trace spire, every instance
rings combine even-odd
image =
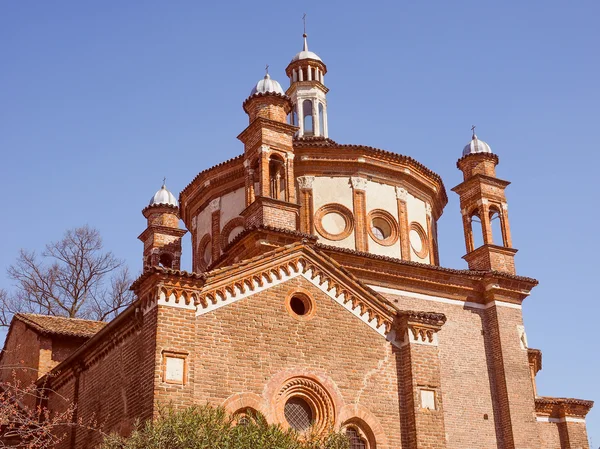
[[[303,18],[303,38],[304,40],[303,51],[307,52],[308,50],[307,40],[306,27],[306,13],[304,13]]]
[[[476,125],[472,125],[471,129],[472,131],[472,140],[477,140],[477,135],[476,137],[475,131]]]

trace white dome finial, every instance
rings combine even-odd
[[[489,145],[485,142],[479,139],[475,133],[476,126],[473,124],[471,128],[472,132],[472,138],[470,142],[464,147],[462,155],[463,157],[471,154],[484,153],[492,154],[492,151]]]
[[[149,202],[149,206],[162,205],[166,205],[178,207],[178,202],[174,195],[166,188],[166,177],[164,177],[161,189],[156,192]]]

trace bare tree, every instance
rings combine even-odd
[[[0,326],[8,326],[13,315],[20,312],[101,320],[111,319],[122,309],[132,302],[133,295],[128,288],[131,283],[129,272],[121,260],[116,258],[111,251],[104,251],[100,233],[87,225],[66,231],[62,239],[47,245],[39,258],[34,251],[21,250],[15,263],[8,268],[8,276],[16,283],[14,292],[0,291]]]

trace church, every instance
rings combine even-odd
[[[259,412],[270,422],[299,430],[342,429],[350,437],[352,449],[589,449],[585,418],[594,402],[580,399],[538,396],[535,377],[542,367],[542,351],[528,347],[521,307],[538,281],[516,273],[505,189],[510,183],[495,174],[499,157],[474,131],[464,149],[457,148],[457,167],[464,179],[451,190],[460,198],[467,270],[440,267],[436,224],[449,200],[441,177],[411,157],[366,146],[338,143],[329,136],[325,61],[309,49],[305,33],[302,50],[293,57],[285,70],[287,90],[267,73],[250,91],[243,104],[249,125],[238,135],[244,153],[200,172],[176,198],[163,184],[142,212],[148,224],[141,234],[143,274],[131,285],[138,299],[110,323],[23,314],[14,316],[0,363],[6,365],[20,361],[30,369],[19,374],[49,388],[48,406],[55,411],[75,403],[77,420],[102,422],[105,431],[130,432],[137,418],[150,419],[160,403],[183,407],[210,402],[240,416]],[[100,440],[96,432],[73,425],[61,448],[91,448]],[[181,271],[182,238],[189,232],[192,246],[192,272]]]

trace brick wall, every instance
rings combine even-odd
[[[152,416],[153,408],[155,336],[156,330],[156,308],[144,316],[143,320],[136,322],[133,313],[128,314],[127,319],[115,326],[99,345],[92,347],[85,355],[67,368],[52,381],[57,384],[56,393],[49,398],[49,404],[54,409],[65,406],[65,401],[61,397],[68,398],[67,403],[75,403],[77,407],[77,419],[81,420],[84,427],[75,427],[69,437],[60,447],[65,448],[90,448],[101,440],[100,432],[84,428],[92,422],[101,425],[101,430],[108,433],[114,431],[124,434],[129,433],[136,418],[148,418]]]
[[[461,306],[440,303],[385,293],[385,296],[401,309],[438,312],[446,315],[447,321],[439,332],[440,381],[443,400],[444,420],[448,449],[497,449],[495,423],[490,381],[490,374],[486,357],[486,348],[482,331],[485,319],[483,310],[475,309],[465,309]]]
[[[14,372],[18,381],[27,384],[37,380],[40,360],[41,337],[21,321],[14,320],[9,334],[5,343],[5,348],[2,354],[2,358],[0,362],[0,381],[5,382],[12,382]]]
[[[381,449],[400,447],[400,404],[397,365],[399,356],[390,343],[303,278],[296,278],[282,284],[201,316],[197,320],[196,353],[194,387],[195,402],[221,404],[233,394],[252,393],[265,398],[267,386],[272,379],[284,372],[289,376],[302,373],[312,373],[330,381],[330,393],[347,405],[358,404],[371,412],[379,422],[389,442],[387,447],[380,440],[377,447]],[[316,313],[311,320],[299,320],[292,317],[286,308],[285,299],[293,288],[303,288],[315,297]],[[277,414],[272,403],[269,410],[273,417]]]

